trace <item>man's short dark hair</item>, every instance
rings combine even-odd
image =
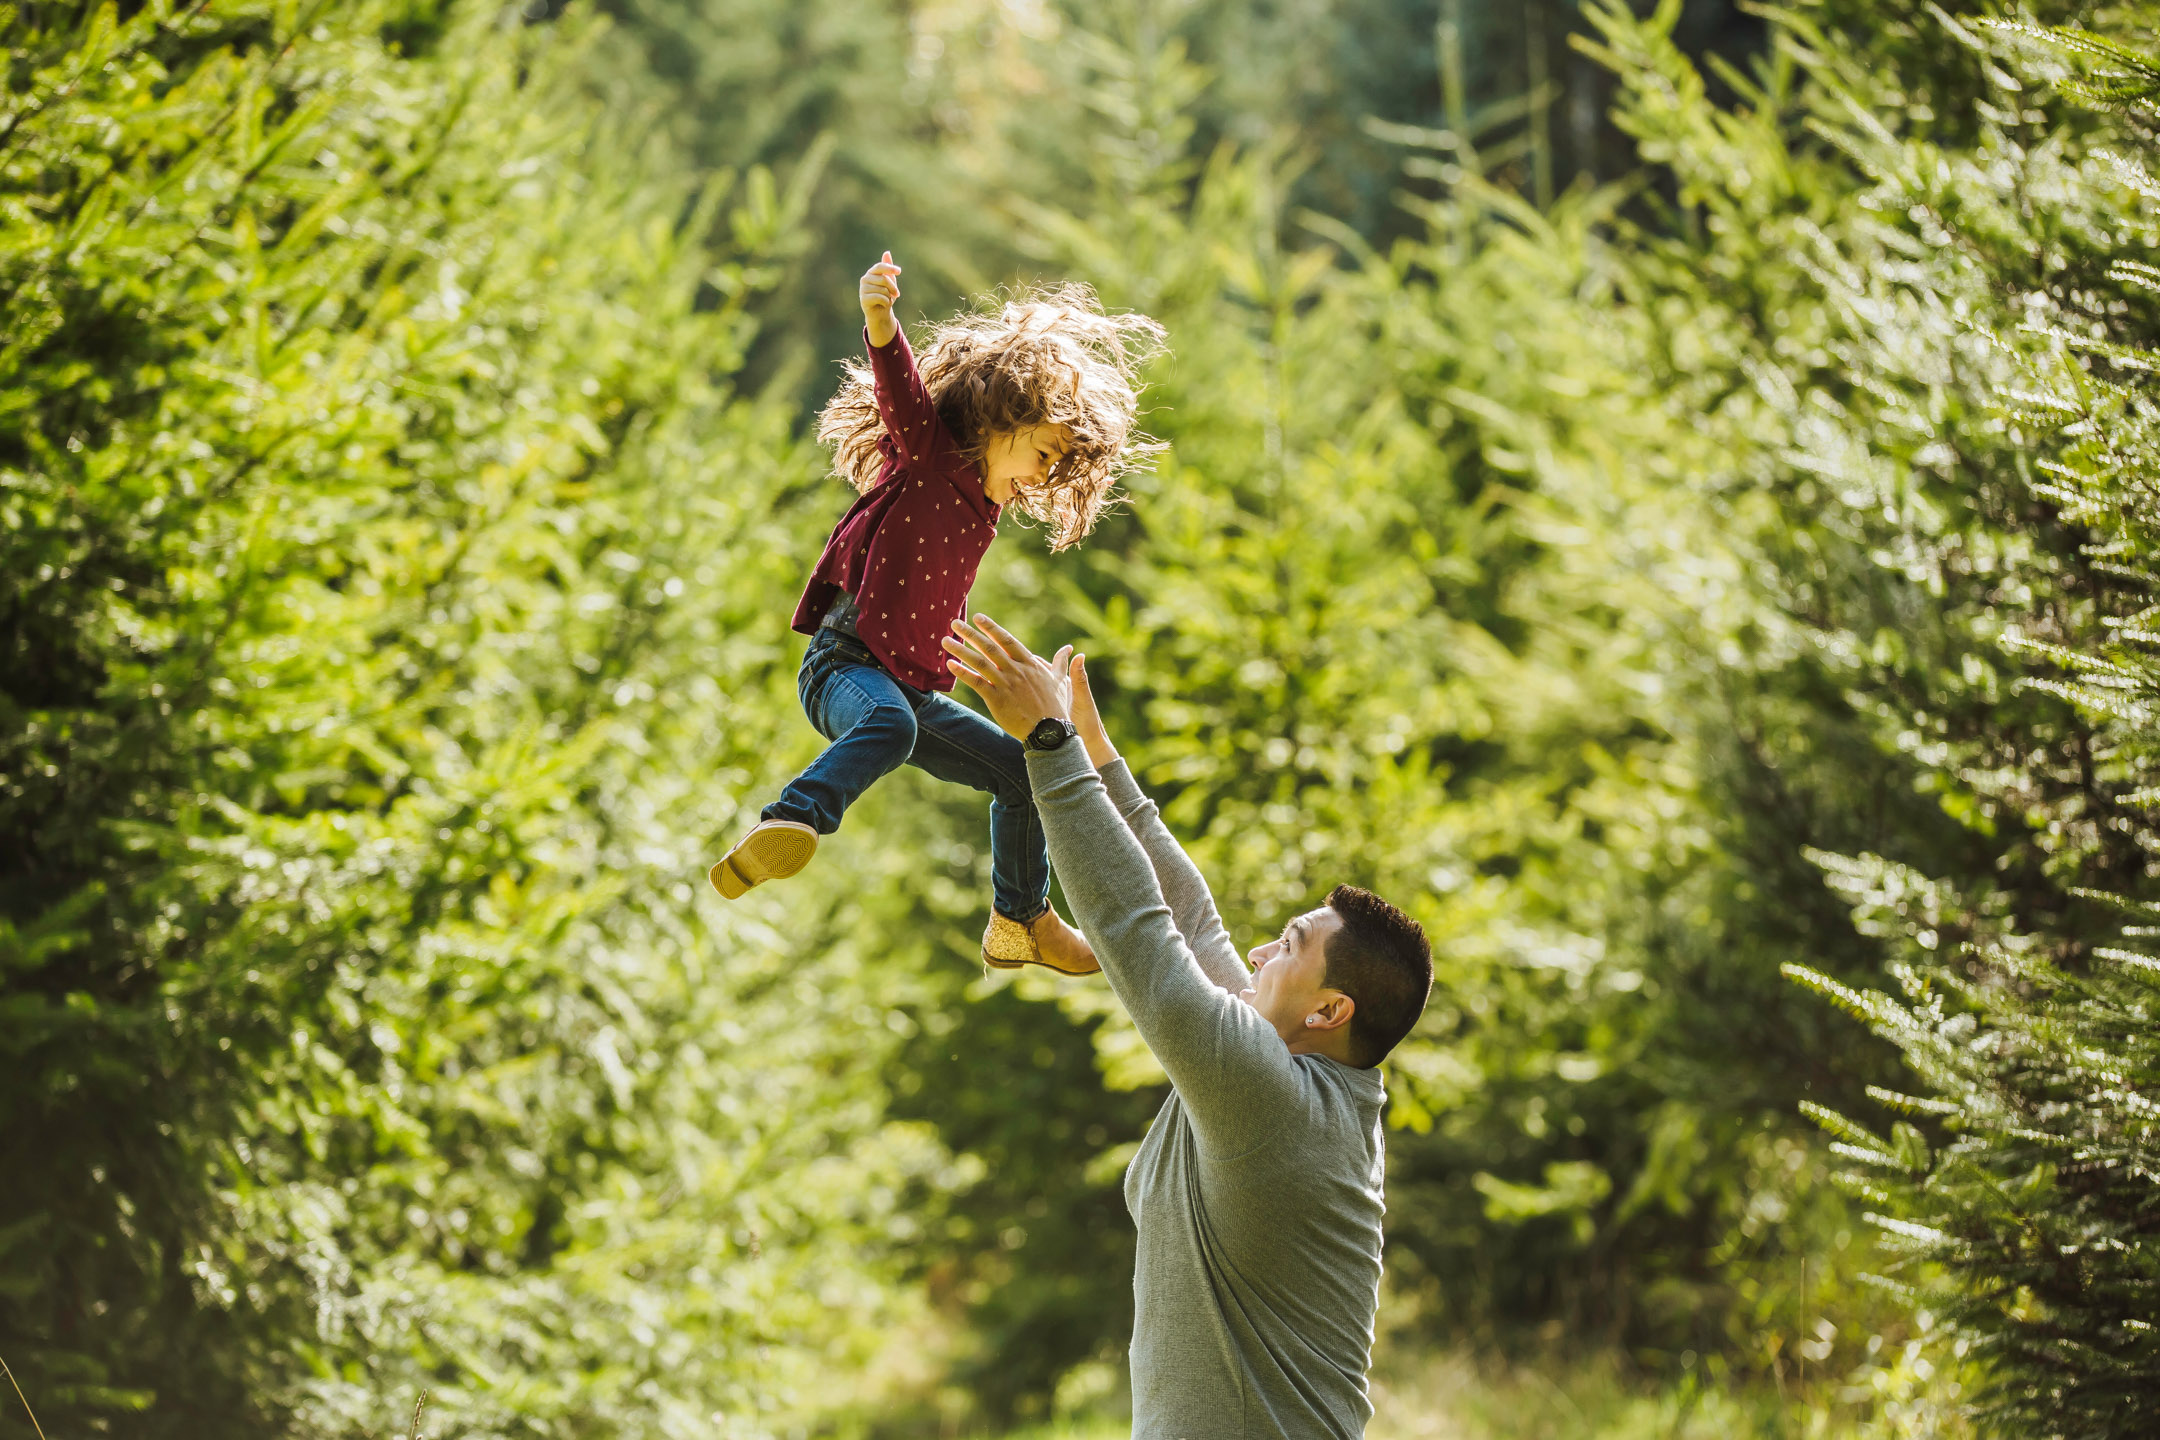
[[[1349,1026],[1350,1062],[1361,1069],[1376,1066],[1413,1029],[1428,999],[1432,976],[1430,948],[1422,928],[1404,912],[1367,890],[1340,884],[1328,895],[1327,904],[1341,918],[1341,927],[1329,935],[1324,950],[1326,986],[1349,996],[1356,1004]]]

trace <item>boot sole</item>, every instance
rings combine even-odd
[[[1029,960],[1009,961],[994,958],[985,950],[981,955],[985,966],[992,969],[1005,970],[1017,970],[1033,964],[1069,978],[1078,978],[1101,973],[1099,963],[1088,969],[1073,970],[1054,964],[1046,958]]]
[[[723,898],[733,900],[767,880],[789,877],[799,872],[814,855],[818,836],[807,827],[778,826],[757,828],[709,871],[710,882]]]

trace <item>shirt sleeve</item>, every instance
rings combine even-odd
[[[1204,877],[1168,829],[1155,802],[1143,792],[1122,756],[1100,771],[1110,801],[1145,852],[1172,915],[1174,925],[1210,981],[1233,996],[1248,987],[1251,976],[1221,920]]]
[[[917,368],[908,341],[896,322],[894,340],[882,347],[870,344],[866,327],[864,340],[871,366],[876,402],[888,436],[893,440],[906,464],[919,466],[933,459],[945,434],[943,424]]]
[[[1302,1075],[1279,1035],[1256,1011],[1211,980],[1180,933],[1145,850],[1113,805],[1104,782],[1076,742],[1049,752],[1029,752],[1027,765],[1053,864],[1080,927],[1088,937],[1114,991],[1175,1086],[1203,1144],[1223,1157],[1246,1153],[1280,1134],[1284,1115],[1302,1103]]]

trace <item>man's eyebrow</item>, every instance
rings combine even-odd
[[[1294,919],[1285,927],[1284,936],[1286,941],[1294,934],[1301,944],[1307,937],[1311,928],[1309,920],[1304,915]]]

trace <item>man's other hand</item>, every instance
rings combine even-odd
[[[1069,664],[1072,646],[1063,646],[1049,662],[1037,656],[989,617],[978,613],[972,623],[964,619],[953,621],[953,633],[942,640],[951,673],[982,697],[993,721],[1016,738],[1024,739],[1043,718],[1071,720],[1072,704]]]
[[[1100,770],[1118,758],[1103,724],[1089,684],[1084,655],[1074,654],[1071,659],[1068,672],[1071,684],[1072,720],[1093,764]]]

